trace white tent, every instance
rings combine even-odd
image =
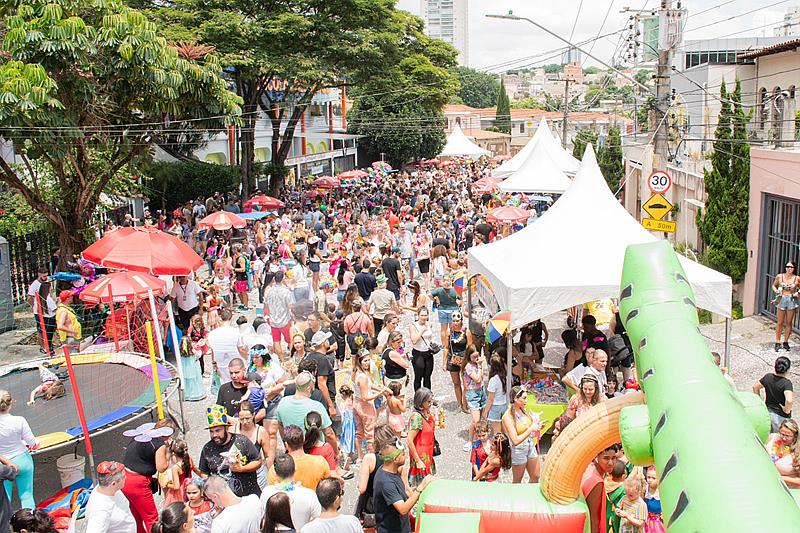
[[[629,214],[610,191],[600,171],[592,147],[588,145],[578,174],[565,194],[533,224],[507,238],[491,244],[469,248],[469,277],[480,274],[488,280],[501,309],[511,311],[512,328],[516,328],[555,312],[595,299],[618,297],[624,254],[628,245],[652,241],[656,239]],[[731,278],[681,256],[680,260],[693,289],[698,307],[729,317],[731,313]]]
[[[445,157],[472,156],[478,157],[487,155],[491,155],[491,152],[482,148],[474,143],[464,134],[459,125],[456,125],[454,129],[448,138],[445,146],[439,155]]]
[[[505,192],[540,193],[547,193],[562,194],[571,186],[572,182],[558,167],[546,148],[545,144],[540,142],[535,145],[533,150],[527,159],[520,168],[505,179],[498,185],[498,189]]]
[[[492,171],[492,175],[496,177],[505,177],[519,170],[530,157],[537,145],[541,143],[561,171],[567,174],[573,175],[576,174],[580,167],[580,162],[569,153],[563,149],[559,142],[552,133],[544,116],[540,122],[534,135],[528,143],[513,157]]]

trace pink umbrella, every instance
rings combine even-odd
[[[150,291],[155,295],[160,295],[166,287],[166,281],[142,272],[118,271],[102,277],[89,284],[79,295],[80,300],[90,303],[126,302],[139,298],[147,298]]]
[[[522,222],[527,220],[530,216],[530,212],[527,210],[510,206],[503,206],[490,210],[487,217],[487,221],[506,224]]]
[[[217,211],[205,217],[198,222],[197,227],[201,229],[210,227],[221,231],[233,228],[246,228],[247,222],[236,214],[225,211]]]
[[[490,191],[494,189],[502,180],[491,176],[486,177],[482,178],[473,183],[473,187],[480,190],[486,191]]]
[[[339,174],[338,178],[341,180],[356,179],[362,179],[368,177],[369,175],[368,173],[362,170],[358,169],[353,169]]]
[[[338,188],[342,185],[339,180],[330,176],[322,176],[313,181],[313,186],[320,189],[331,189]]]
[[[285,207],[284,203],[278,199],[270,196],[261,195],[257,195],[244,202],[244,207],[262,207],[268,210],[277,209],[281,209]]]

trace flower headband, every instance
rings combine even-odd
[[[264,357],[268,352],[266,348],[259,349],[255,349],[251,348],[249,352],[249,353],[252,357],[253,355],[260,356]]]

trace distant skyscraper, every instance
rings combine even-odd
[[[420,13],[425,22],[425,32],[428,36],[439,39],[453,45],[459,52],[458,63],[463,66],[469,66],[468,14],[467,0],[421,0],[420,6]]]
[[[794,6],[788,8],[783,21],[779,26],[774,27],[774,36],[794,36],[800,34],[800,7]]]

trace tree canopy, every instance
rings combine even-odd
[[[0,159],[0,180],[19,192],[28,204],[45,216],[58,232],[63,258],[81,249],[89,238],[89,224],[103,190],[126,188],[139,162],[149,156],[148,149],[178,123],[188,122],[210,130],[222,128],[240,113],[239,101],[219,75],[221,68],[215,56],[209,53],[187,60],[163,38],[157,26],[144,15],[114,0],[19,0],[4,19],[5,33],[2,46],[6,54],[0,61],[0,135],[13,141],[22,165],[18,167]]]
[[[495,125],[502,133],[511,134],[511,108],[509,98],[503,82],[501,81],[497,96]]]
[[[500,83],[496,76],[478,71],[467,67],[458,66],[454,69],[460,84],[458,96],[463,104],[477,108],[484,108],[491,107],[495,105]]]

